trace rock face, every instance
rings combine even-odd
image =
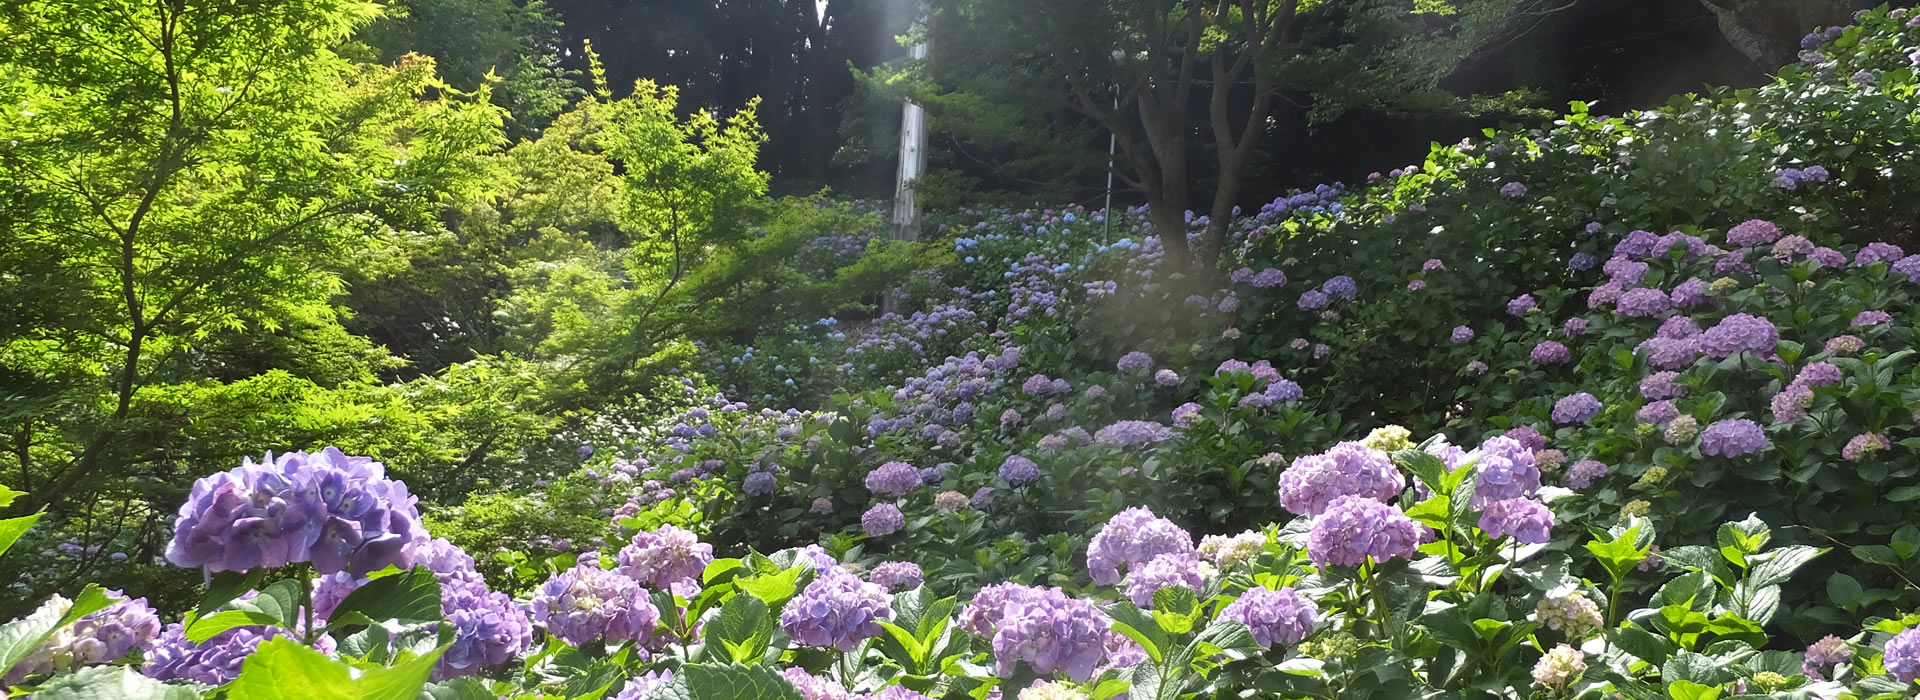
[[[1730,43],[1750,59],[1769,70],[1795,61],[1798,55],[1800,38],[1809,32],[1828,26],[1845,24],[1859,3],[1849,0],[1698,0],[1716,15],[1722,33]]]

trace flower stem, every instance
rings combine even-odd
[[[310,564],[303,563],[296,569],[296,575],[300,576],[303,597],[302,606],[304,617],[304,627],[300,632],[303,643],[309,646],[313,644],[317,636],[314,623],[314,612],[313,579]]]

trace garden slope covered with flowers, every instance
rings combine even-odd
[[[1914,357],[1920,209],[1919,21],[1883,9],[1808,36],[1803,61],[1762,90],[1677,100],[1666,109],[1605,118],[1581,105],[1550,129],[1493,131],[1356,186],[1319,186],[1237,218],[1217,271],[1185,270],[1165,261],[1140,212],[968,211],[941,218],[955,258],[900,289],[901,312],[867,322],[831,319],[765,333],[749,347],[714,339],[669,387],[681,408],[659,421],[604,414],[579,429],[581,468],[528,477],[516,490],[430,513],[377,463],[329,449],[269,455],[199,481],[181,508],[167,561],[206,574],[205,600],[163,617],[135,592],[86,588],[0,630],[6,681],[49,697],[404,697],[769,698],[1684,697],[1913,697],[1920,679],[1920,365]]]

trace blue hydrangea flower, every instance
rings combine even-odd
[[[1556,402],[1552,412],[1552,418],[1556,423],[1566,424],[1587,422],[1598,416],[1603,408],[1601,402],[1590,393],[1580,392],[1562,398]]]
[[[1025,486],[1038,481],[1041,477],[1041,472],[1034,460],[1018,455],[1012,455],[1005,460],[999,470],[1000,477],[1009,484],[1016,487]]]
[[[391,566],[411,568],[408,545],[427,539],[414,498],[403,483],[385,478],[384,466],[365,457],[350,457],[331,446],[319,453],[291,452],[256,463],[248,459],[238,468],[196,480],[187,501],[181,505],[167,556],[174,565],[214,572],[310,562],[323,574],[344,571],[359,575]]]
[[[1700,452],[1704,455],[1732,458],[1756,453],[1766,449],[1769,443],[1761,427],[1753,421],[1746,419],[1731,419],[1713,422],[1700,432]]]

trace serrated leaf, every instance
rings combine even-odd
[[[228,610],[195,619],[191,626],[187,628],[185,635],[190,642],[199,643],[232,629],[240,627],[258,626],[275,627],[292,630],[291,626],[285,621],[260,612],[243,610]]]
[[[799,692],[783,676],[766,666],[721,666],[705,664],[688,664],[682,671],[691,700],[733,700],[743,698],[771,700],[802,700]]]
[[[441,585],[433,571],[422,566],[405,573],[397,574],[370,581],[352,592],[336,607],[333,617],[338,618],[352,614],[358,614],[377,622],[392,620],[403,622],[441,620]],[[347,625],[329,625],[329,629]]]
[[[1786,582],[1802,566],[1813,559],[1825,553],[1827,549],[1801,545],[1789,545],[1757,555],[1754,559],[1760,560],[1749,573],[1748,582],[1757,587],[1771,586]]]
[[[720,614],[709,623],[706,634],[710,640],[719,641],[732,660],[737,663],[757,663],[765,652],[773,636],[775,625],[766,603],[755,596],[734,596],[722,606]]]
[[[1675,649],[1671,641],[1636,627],[1621,627],[1607,631],[1606,637],[1612,643],[1633,656],[1655,666],[1661,666],[1670,658]]]
[[[207,590],[195,610],[196,617],[205,617],[227,605],[240,596],[258,586],[265,573],[265,569],[253,569],[244,572],[226,571],[215,573],[207,585]]]
[[[105,608],[117,599],[110,599],[98,584],[89,584],[71,602],[71,606],[63,613],[55,608],[41,608],[34,613],[0,627],[0,677],[4,675],[53,634],[87,615]]]
[[[485,682],[477,678],[468,676],[435,683],[429,683],[422,691],[423,700],[498,700],[499,696],[489,690]]]
[[[261,643],[254,653],[248,656],[237,679],[228,686],[230,700],[414,700],[419,696],[443,650],[439,649],[391,667],[361,670],[357,677],[353,667],[285,638],[275,638]]]

